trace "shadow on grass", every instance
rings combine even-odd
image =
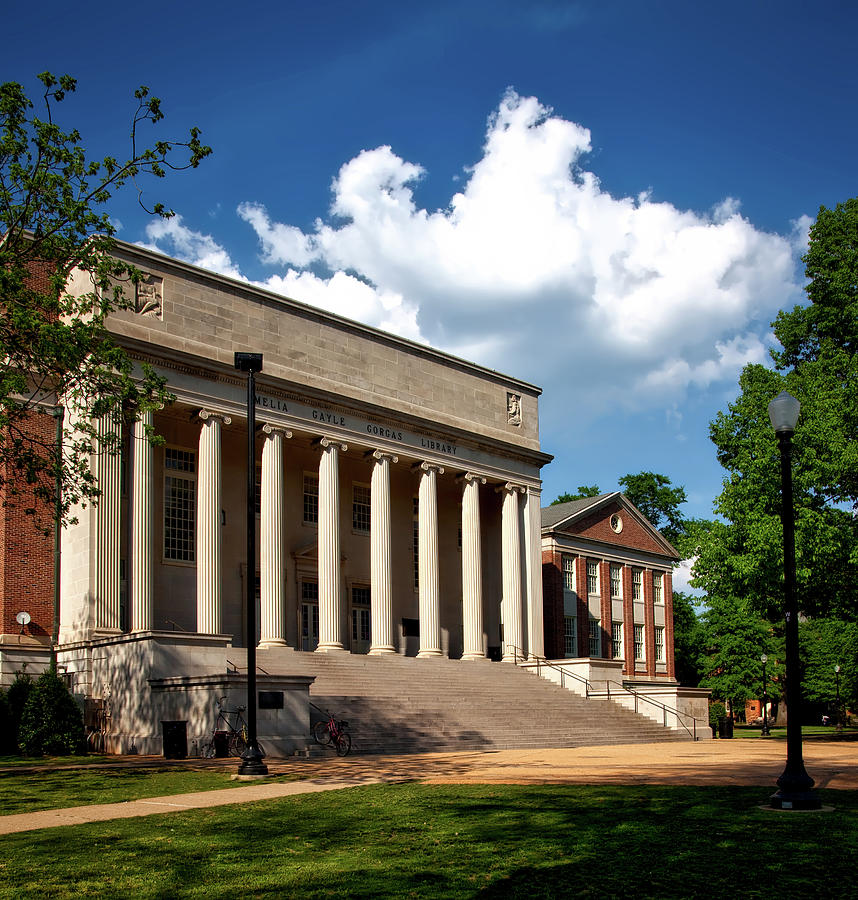
[[[738,889],[735,860],[753,860],[754,878],[741,880],[742,896],[800,896],[819,892],[819,885],[851,884],[858,847],[858,793],[824,791],[825,802],[837,805],[836,812],[824,814],[778,814],[758,809],[767,799],[766,789],[732,788],[573,786],[442,786],[398,785],[367,787],[261,803],[15,835],[4,839],[2,882],[10,896],[38,897],[101,892],[103,896],[253,897],[479,897],[488,898],[732,896]],[[784,866],[787,859],[801,860],[801,866]],[[40,872],[40,884],[34,885],[32,871]]]

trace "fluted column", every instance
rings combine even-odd
[[[222,531],[221,517],[222,503],[222,470],[221,437],[222,425],[230,425],[231,417],[203,410],[198,414],[203,421],[199,441],[197,493],[196,543],[197,595],[197,632],[204,634],[220,634],[222,630]]]
[[[444,468],[424,462],[420,464],[421,476],[418,498],[418,585],[420,642],[419,657],[442,656],[440,622],[440,587],[438,531],[437,488],[436,479],[438,474],[443,474]]]
[[[322,449],[319,471],[318,561],[319,609],[319,641],[316,652],[344,650],[341,631],[342,612],[339,513],[339,495],[338,452],[347,450],[347,445],[324,438],[320,442]]]
[[[522,651],[522,600],[521,547],[519,517],[519,495],[524,489],[517,485],[507,483],[501,490],[503,495],[502,516],[502,604],[501,608],[503,627],[503,661],[515,662],[515,647]]]
[[[480,659],[485,657],[483,638],[481,538],[479,485],[486,482],[486,478],[467,472],[464,477],[462,508],[462,587],[463,609],[463,659]]]
[[[121,456],[118,442],[120,426],[117,413],[113,411],[102,416],[96,421],[98,439],[96,443],[93,470],[100,494],[93,510],[95,538],[94,566],[95,628],[100,631],[115,632],[120,631],[120,548]]]
[[[285,571],[285,524],[284,439],[291,438],[291,431],[265,424],[262,429],[265,435],[262,453],[260,516],[260,648],[286,646]]]
[[[153,579],[154,565],[153,524],[153,449],[145,430],[152,427],[154,416],[151,411],[147,411],[134,423],[133,436],[133,473],[131,497],[132,526],[131,571],[131,631],[151,631],[153,622]]]
[[[375,655],[391,654],[395,652],[393,640],[392,605],[391,528],[390,495],[390,464],[398,462],[398,457],[375,450],[372,455],[374,460],[371,482],[371,506],[370,529],[371,561],[371,644],[369,653]]]
[[[525,551],[528,625],[527,648],[529,657],[544,657],[544,625],[541,548],[541,492],[538,488],[530,487],[526,490],[524,515],[525,531]]]

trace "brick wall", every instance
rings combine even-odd
[[[37,525],[37,519],[43,524],[52,522],[53,510],[36,500],[19,474],[8,467],[3,473],[7,485],[2,488],[2,506],[0,510],[0,634],[19,634],[21,629],[15,618],[18,612],[27,611],[32,620],[23,633],[49,641],[53,625],[53,536],[42,533]],[[35,438],[51,446],[55,439],[55,420],[48,415],[34,411],[29,417],[26,424]],[[38,515],[27,511],[35,509]]]

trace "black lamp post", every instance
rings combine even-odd
[[[263,756],[259,748],[257,737],[256,643],[256,607],[255,584],[256,558],[255,410],[255,373],[262,370],[263,354],[235,352],[235,369],[248,372],[247,407],[247,542],[246,616],[247,650],[247,711],[248,733],[247,746],[238,770],[238,775],[267,775],[269,770],[262,761]]]
[[[841,733],[843,728],[840,710],[840,697],[839,684],[841,668],[839,664],[835,664],[834,669],[836,681],[836,706],[835,710],[836,720],[836,729],[838,733]]]
[[[770,799],[772,808],[801,810],[818,809],[822,806],[818,796],[813,789],[814,781],[806,772],[802,757],[801,711],[802,697],[799,668],[798,609],[796,594],[796,571],[793,497],[791,463],[791,441],[800,411],[800,402],[783,390],[768,406],[768,413],[777,437],[780,451],[782,501],[781,515],[783,528],[785,615],[787,730],[787,759],[785,769],[777,781],[779,789]]]
[[[760,658],[762,665],[763,693],[762,724],[761,737],[770,737],[770,731],[767,716],[767,685],[766,670],[767,656],[764,652]]]

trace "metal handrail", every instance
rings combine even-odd
[[[669,712],[675,715],[678,723],[696,742],[697,738],[696,725],[697,721],[695,717],[680,711],[631,688],[624,683],[605,679],[607,700],[611,699],[610,684],[617,685],[621,690],[633,696],[635,704],[634,711],[638,714],[638,701],[642,700],[662,709],[662,727],[668,727],[667,716]],[[592,694],[598,693],[593,689],[591,682],[573,672],[567,672],[565,668],[535,654],[528,655],[515,645],[510,644],[506,647],[512,651],[514,661],[517,666],[520,658],[523,662],[535,662],[537,675],[541,674],[540,670],[542,666],[559,671],[561,687],[565,687],[564,677],[571,677],[585,685],[585,698],[590,699]],[[692,724],[691,728],[686,724],[685,719],[691,719]]]

